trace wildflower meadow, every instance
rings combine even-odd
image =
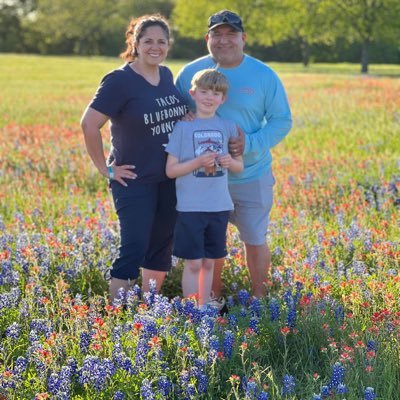
[[[289,400],[398,400],[400,391],[400,223],[400,67],[371,67],[371,76],[357,75],[358,66],[313,66],[308,71],[294,65],[272,64],[285,84],[293,111],[294,127],[284,142],[273,150],[276,184],[273,210],[267,239],[271,249],[273,265],[267,285],[268,297],[259,300],[251,296],[243,249],[236,230],[229,226],[228,255],[223,275],[229,312],[221,316],[212,310],[198,311],[194,299],[182,298],[180,287],[181,263],[178,259],[160,294],[140,292],[140,283],[126,294],[126,305],[107,303],[107,272],[118,250],[118,228],[106,180],[96,172],[86,152],[78,121],[104,73],[121,64],[117,59],[0,55],[0,290],[0,399],[15,400],[73,399],[120,400],[124,399]],[[183,63],[170,62],[175,74]],[[106,128],[103,142],[109,142]]]

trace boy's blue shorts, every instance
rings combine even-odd
[[[223,211],[219,212],[178,212],[177,220],[175,229],[174,248],[173,254],[177,257],[190,260],[203,258],[216,259],[225,257],[227,253],[226,248],[226,233],[229,216],[230,211]]]

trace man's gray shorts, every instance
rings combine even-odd
[[[237,227],[240,234],[241,240],[247,244],[254,245],[262,245],[266,243],[266,237],[269,221],[269,214],[271,210],[273,202],[273,188],[275,181],[272,171],[269,170],[257,180],[241,184],[233,184],[229,185],[229,189],[234,205],[234,209],[230,215],[229,221]]]

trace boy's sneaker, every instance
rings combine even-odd
[[[207,304],[207,305],[215,308],[219,310],[217,311],[220,311],[226,307],[226,302],[224,298],[222,296],[217,299],[218,298],[212,298]]]

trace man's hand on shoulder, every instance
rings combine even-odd
[[[244,151],[245,143],[245,137],[244,133],[241,128],[237,126],[238,133],[238,137],[232,137],[230,138],[228,143],[229,153],[234,157],[236,157],[242,155]]]

